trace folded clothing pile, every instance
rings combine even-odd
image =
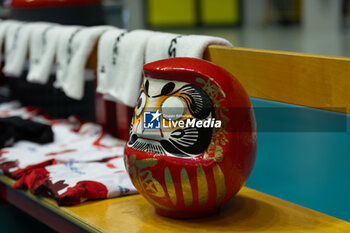
[[[50,125],[54,136],[54,140],[46,144],[41,144],[24,140],[14,143],[13,147],[7,147],[0,150],[0,170],[4,173],[18,180],[13,187],[18,188],[28,187],[34,194],[43,193],[48,194],[54,197],[60,205],[69,205],[76,204],[89,199],[102,199],[129,194],[136,193],[136,189],[133,186],[124,167],[123,160],[123,150],[125,142],[117,139],[104,132],[101,126],[88,122],[82,122],[73,116],[67,119],[51,119],[43,115],[38,113],[29,115],[34,123],[45,122]],[[0,104],[0,116],[3,115],[10,117],[20,112],[28,112],[28,108],[22,108],[14,104]]]
[[[21,188],[26,187],[34,194],[48,194],[54,197],[57,201],[59,205],[73,205],[78,204],[89,199],[103,199],[137,193],[137,191],[131,183],[127,173],[125,171],[122,157],[117,157],[105,162],[77,163],[74,162],[70,163],[60,164],[34,169],[24,175],[14,184],[14,188]]]
[[[74,125],[69,122],[58,122],[53,125],[52,128],[57,138],[54,142],[43,145],[31,142],[23,141],[16,144],[10,148],[5,148],[1,149],[0,166],[4,173],[14,178],[18,178],[23,174],[34,168],[40,167],[56,163],[83,162],[100,161],[110,158],[123,155],[124,142],[118,140],[103,132],[101,127],[95,124],[89,123],[82,124],[78,130],[74,130]]]

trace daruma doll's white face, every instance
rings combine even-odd
[[[128,146],[138,150],[155,153],[168,156],[173,156],[189,158],[204,154],[211,141],[212,133],[212,127],[203,127],[203,124],[198,126],[197,121],[208,122],[212,120],[215,116],[213,105],[207,93],[197,86],[192,84],[178,81],[170,81],[158,79],[154,79],[146,77],[142,86],[132,122]]]

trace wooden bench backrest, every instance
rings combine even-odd
[[[209,46],[205,54],[205,59],[214,62],[227,70],[237,78],[248,92],[249,96],[310,107],[350,113],[350,58],[306,54],[253,49],[235,47],[213,46]]]

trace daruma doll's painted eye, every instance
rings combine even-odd
[[[172,58],[149,63],[144,66],[145,84],[135,111],[138,118],[138,123],[131,124],[130,139],[125,147],[124,154],[126,167],[134,185],[141,194],[154,206],[157,213],[165,216],[177,218],[190,218],[204,216],[215,213],[240,190],[250,175],[255,161],[257,140],[256,135],[256,124],[254,114],[250,100],[242,86],[235,77],[217,65],[203,60],[191,58]]]
[[[138,117],[140,117],[143,112],[144,109],[146,104],[146,98],[147,98],[144,92],[141,92],[140,96],[138,100],[136,108],[137,108],[136,111],[137,118]]]
[[[177,120],[182,118],[186,110],[186,103],[179,97],[168,97],[168,98],[164,100],[164,101],[161,105],[161,111],[164,119],[165,118],[167,120]]]

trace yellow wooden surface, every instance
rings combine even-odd
[[[28,198],[51,211],[91,232],[126,232],[130,233],[137,232],[222,232],[313,232],[317,233],[328,232],[336,233],[339,232],[350,232],[350,223],[291,203],[245,187],[232,200],[221,208],[220,212],[212,216],[200,219],[182,220],[172,219],[160,216],[156,214],[152,206],[140,195],[136,195],[97,201],[89,201],[82,204],[71,207],[58,207],[55,201],[51,198],[34,196],[28,191],[18,191]],[[9,178],[0,174],[0,181],[10,186],[15,182]]]
[[[239,80],[247,91],[250,96],[305,106],[350,113],[350,58],[303,54],[299,53],[283,52],[263,50],[232,47],[217,46],[211,45],[207,50],[205,54],[205,58],[219,65],[227,70]]]
[[[179,220],[158,216],[153,209],[142,196],[137,195],[95,202],[88,202],[78,206],[65,208],[91,223],[108,232],[212,232],[299,232],[350,232],[350,223],[311,210],[253,190],[248,188],[243,188],[239,194],[235,198],[222,208],[221,212],[211,217],[201,219],[187,220]]]

